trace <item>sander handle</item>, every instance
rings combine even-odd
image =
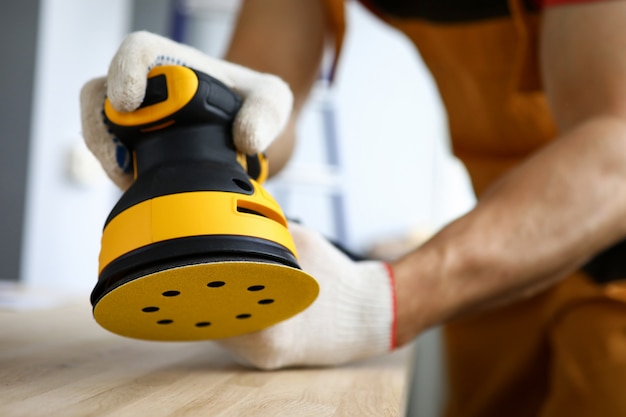
[[[110,130],[129,150],[133,155],[133,164],[136,178],[138,171],[137,149],[145,146],[147,141],[179,129],[198,126],[212,126],[216,128],[214,132],[223,131],[226,137],[225,144],[228,152],[233,152],[237,161],[241,164],[251,178],[261,183],[268,177],[268,161],[264,154],[247,155],[236,151],[232,141],[232,124],[242,104],[242,98],[219,80],[205,73],[183,66],[159,66],[152,69],[148,74],[146,91],[143,102],[138,109],[130,112],[122,112],[115,109],[108,98],[104,99],[104,120]],[[212,140],[208,145],[215,150],[216,141]]]

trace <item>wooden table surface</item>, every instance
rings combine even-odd
[[[392,416],[404,415],[406,393],[409,389],[410,373],[413,350],[411,346],[385,356],[340,367],[316,369],[295,369],[267,372],[248,369],[238,365],[223,351],[210,342],[174,343],[145,342],[119,337],[100,328],[93,319],[88,301],[83,299],[50,309],[40,309],[29,311],[0,311],[0,417],[109,416],[155,417],[162,416]]]

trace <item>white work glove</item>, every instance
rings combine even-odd
[[[136,32],[127,36],[119,48],[110,65],[107,77],[97,78],[85,84],[81,92],[81,113],[83,134],[87,146],[101,163],[104,169],[117,186],[124,190],[130,186],[133,180],[130,170],[130,155],[121,142],[113,137],[104,124],[102,112],[106,94],[116,111],[126,112],[136,110],[143,101],[146,87],[147,74],[153,67],[161,65],[183,65],[208,74],[219,80],[239,94],[244,102],[233,124],[233,135],[236,148],[245,154],[254,154],[265,150],[285,127],[292,109],[293,97],[288,85],[276,76],[257,72],[250,69],[208,56],[196,49],[148,32]]]
[[[310,307],[293,317],[262,331],[222,340],[216,342],[242,364],[266,370],[296,366],[320,366],[337,365],[389,352],[395,347],[395,287],[391,269],[387,264],[375,261],[354,262],[315,232],[297,224],[290,224],[289,227],[299,254],[299,263],[303,270],[313,276],[320,286],[319,296]]]

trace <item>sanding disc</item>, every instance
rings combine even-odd
[[[102,297],[94,306],[94,317],[101,326],[114,333],[131,338],[160,341],[187,341],[225,338],[259,331],[291,317],[307,308],[317,297],[319,290],[317,281],[301,270],[278,264],[254,262],[236,262],[230,261],[189,265],[168,269],[140,277],[113,289]]]

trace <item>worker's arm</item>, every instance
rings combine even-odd
[[[270,176],[282,168],[291,155],[294,144],[296,121],[302,107],[305,102],[314,83],[318,77],[327,33],[326,17],[322,1],[265,0],[261,1],[243,1],[236,26],[225,58],[230,61],[261,72],[274,74],[280,77],[290,86],[294,96],[294,107],[291,118],[281,136],[275,140],[267,151],[270,164]]]
[[[499,181],[480,200],[474,210],[452,223],[421,248],[395,263],[398,304],[398,344],[407,343],[427,327],[504,300],[523,297],[549,285],[581,265],[599,251],[626,236],[626,54],[626,29],[626,2],[608,2],[552,7],[545,11],[541,41],[542,72],[546,90],[560,133],[556,140]]]

